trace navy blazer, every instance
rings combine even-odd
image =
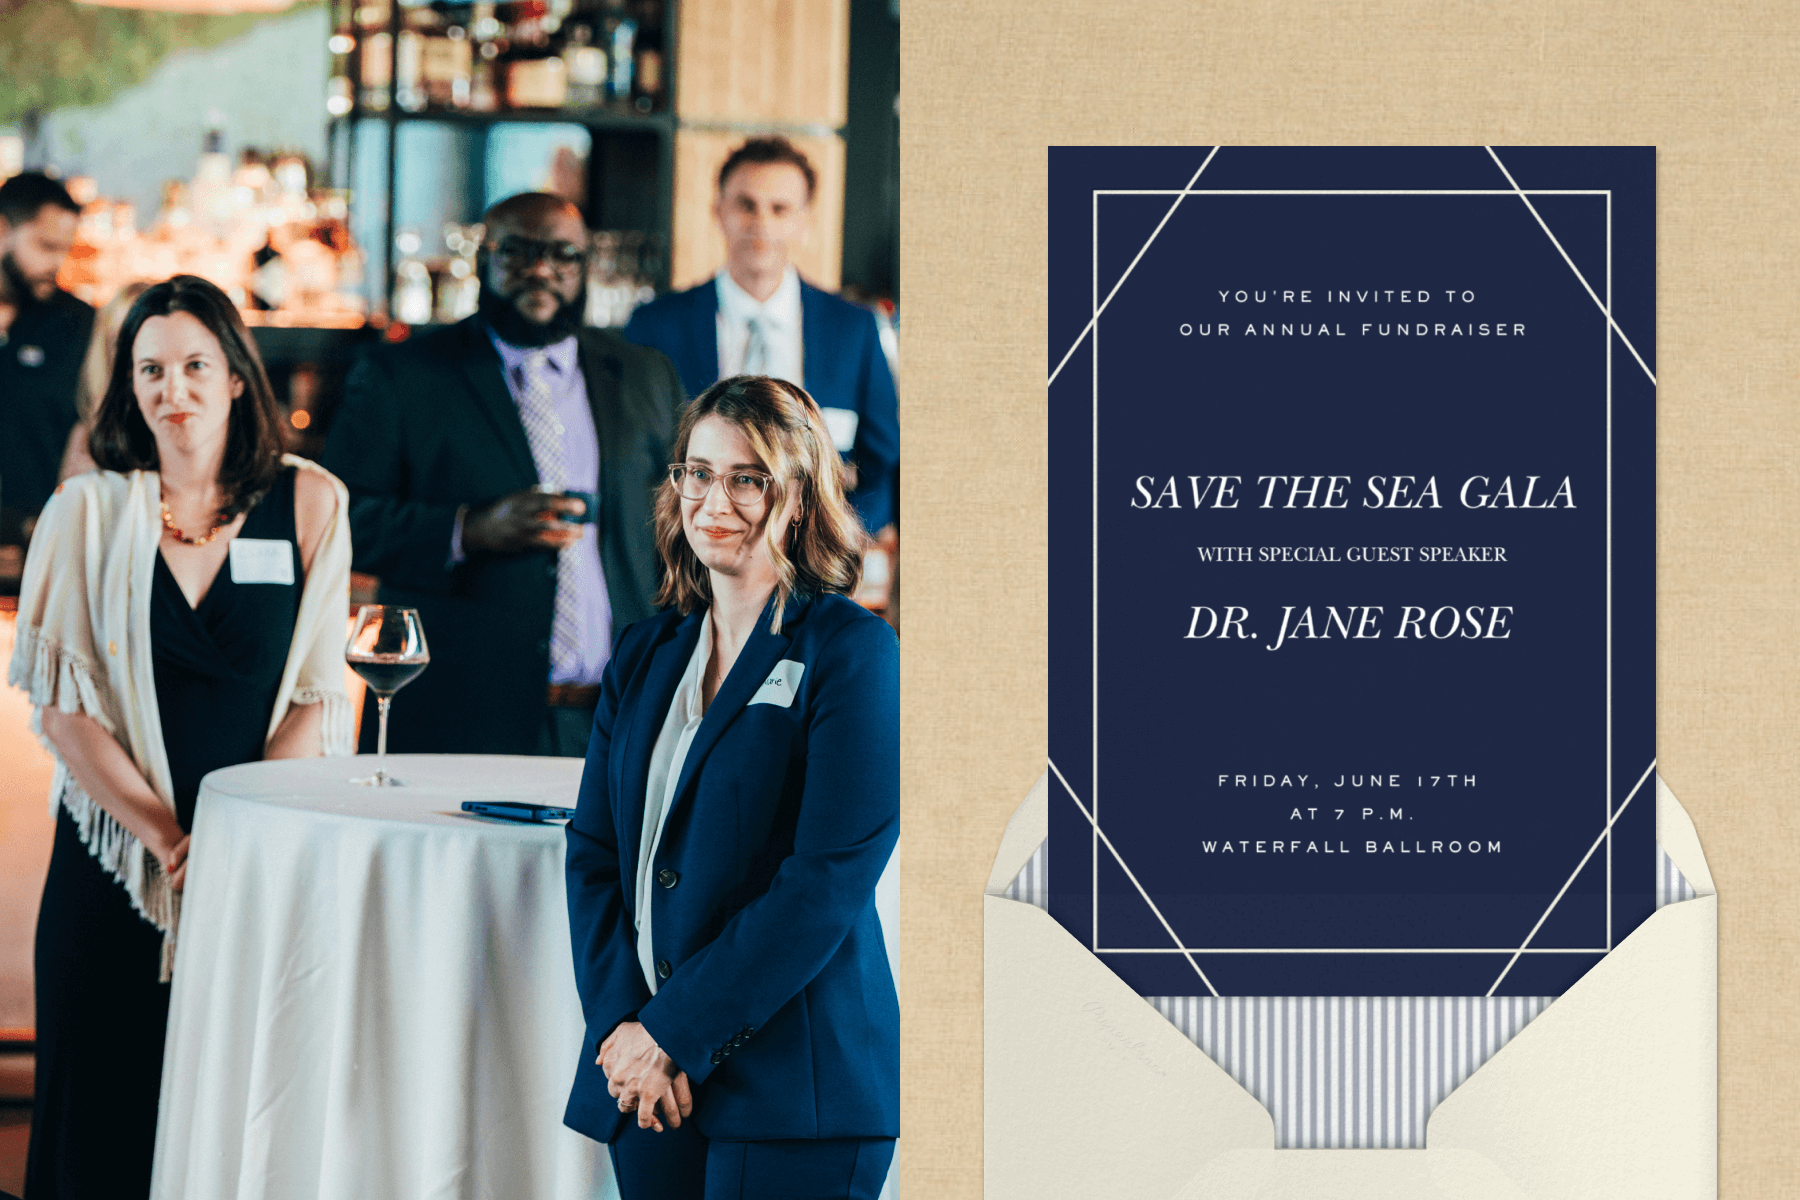
[[[899,1008],[873,895],[896,843],[898,828],[898,646],[889,625],[840,595],[806,600],[789,598],[780,634],[769,633],[770,606],[709,705],[684,762],[655,863],[654,954],[671,969],[652,998],[639,964],[635,934],[636,880],[650,758],[674,694],[696,645],[703,615],[665,611],[626,630],[606,670],[574,818],[567,827],[566,880],[575,972],[587,1029],[564,1123],[598,1141],[612,1142],[625,1121],[595,1060],[598,1046],[619,1023],[636,1018],[695,1085],[695,1124],[709,1138],[729,1141],[898,1136]]]
[[[859,414],[855,444],[847,456],[857,467],[858,483],[850,497],[871,534],[896,519],[894,471],[899,457],[897,395],[872,312],[801,281],[803,385],[821,407],[845,409]],[[629,340],[661,351],[674,361],[690,398],[718,380],[720,372],[717,345],[718,296],[715,280],[697,287],[665,295],[637,309],[622,332]]]

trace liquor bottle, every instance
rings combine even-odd
[[[332,57],[332,70],[328,80],[326,106],[328,114],[334,117],[345,116],[354,108],[355,89],[351,73],[351,57],[356,48],[356,39],[351,26],[342,24],[328,40],[328,49]]]
[[[664,44],[663,6],[660,0],[633,0],[632,12],[637,21],[635,78],[633,85],[633,104],[638,111],[649,112],[661,106],[664,94],[664,60],[662,48]]]
[[[387,27],[390,15],[389,0],[372,0],[354,11],[360,34],[356,46],[358,65],[357,74],[360,86],[360,106],[368,112],[383,112],[387,110],[394,63],[393,38]]]
[[[396,76],[395,101],[404,112],[421,112],[426,106],[426,95],[423,83],[423,56],[426,37],[416,28],[401,29],[397,39],[394,67]]]
[[[468,33],[474,48],[471,70],[470,109],[477,112],[495,112],[499,106],[499,91],[496,64],[504,47],[504,28],[497,18],[494,0],[474,0]]]
[[[606,33],[610,73],[607,90],[609,100],[620,103],[630,102],[634,71],[634,44],[637,31],[637,21],[624,13],[623,7],[614,4],[603,17],[603,27]]]
[[[215,238],[224,237],[231,214],[231,188],[232,166],[230,158],[223,150],[222,116],[209,113],[208,130],[193,180],[189,188],[189,205],[197,228]]]
[[[188,184],[180,179],[169,179],[163,185],[161,191],[161,205],[152,225],[152,235],[165,240],[170,240],[192,227],[192,207]]]
[[[561,108],[567,99],[568,83],[564,59],[551,51],[549,25],[554,19],[545,0],[518,0],[511,7],[513,19],[508,30],[509,52],[504,57],[507,105],[513,108]]]
[[[348,76],[334,76],[328,80],[326,107],[329,116],[340,117],[349,114],[354,106],[354,88]]]
[[[471,7],[470,35],[479,42],[494,41],[503,38],[507,32],[497,15],[497,6],[494,0],[473,0]]]
[[[648,112],[653,110],[661,96],[662,86],[662,57],[660,51],[647,47],[637,50],[635,97],[633,105],[641,111]]]
[[[479,228],[451,223],[444,226],[444,239],[449,255],[437,273],[435,319],[439,324],[453,324],[475,313],[478,308],[480,289],[479,278],[475,270]]]
[[[590,22],[578,21],[568,27],[568,35],[562,53],[568,85],[568,92],[565,103],[569,108],[588,108],[603,103],[609,71],[605,50],[593,44],[593,28]]]
[[[363,34],[359,47],[361,89],[360,104],[366,111],[379,113],[387,111],[389,99],[389,84],[393,67],[393,39],[388,31]]]
[[[441,109],[466,109],[471,107],[471,96],[474,46],[464,26],[452,23],[425,41],[422,56],[422,79],[428,106]]]
[[[422,325],[431,321],[433,310],[432,282],[428,266],[417,257],[423,241],[416,229],[403,229],[396,235],[396,247],[401,256],[395,264],[390,314],[395,321],[410,325]]]

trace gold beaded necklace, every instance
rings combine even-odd
[[[196,538],[189,537],[174,524],[166,499],[160,502],[161,519],[164,529],[177,541],[185,545],[200,546],[208,544],[229,524],[233,518],[227,517],[219,521],[203,536]]]

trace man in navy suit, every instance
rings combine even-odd
[[[870,534],[895,521],[895,475],[899,446],[896,390],[871,312],[801,281],[790,260],[810,230],[816,175],[805,155],[780,136],[750,138],[727,158],[721,169],[714,211],[727,243],[727,262],[713,280],[690,290],[668,294],[638,309],[623,332],[628,339],[663,352],[675,362],[688,395],[696,395],[721,378],[742,373],[772,375],[806,387],[821,408],[834,443],[853,473],[850,498]]]

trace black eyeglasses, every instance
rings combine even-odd
[[[729,472],[721,475],[705,467],[677,463],[669,465],[669,479],[682,497],[688,500],[705,500],[715,482],[722,479],[729,499],[734,503],[749,506],[763,500],[773,477],[763,473],[741,470]]]
[[[573,271],[584,263],[588,252],[586,246],[564,241],[544,241],[508,235],[489,248],[498,262],[508,270],[525,270],[541,261],[547,261],[559,272]]]

